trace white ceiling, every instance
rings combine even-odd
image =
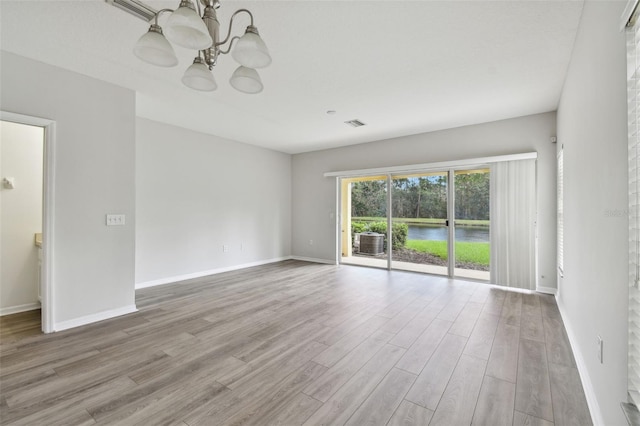
[[[249,8],[274,60],[270,67],[259,71],[266,89],[259,95],[246,95],[232,89],[227,81],[237,65],[230,56],[223,56],[214,70],[219,89],[209,93],[196,92],[181,85],[180,77],[196,53],[175,46],[181,64],[171,69],[153,67],[138,60],[131,52],[136,41],[148,28],[148,24],[100,0],[66,1],[0,1],[0,45],[1,49],[136,90],[138,116],[288,153],[296,153],[365,142],[556,110],[582,10],[583,1],[479,1],[253,1],[223,0],[219,13],[224,34],[229,17],[237,8]],[[179,1],[147,1],[153,8],[176,8]],[[367,124],[355,129],[343,123],[356,118]],[[248,21],[242,16],[236,31],[241,33]],[[325,114],[327,110],[336,110],[334,115]]]

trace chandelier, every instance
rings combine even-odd
[[[175,52],[169,41],[185,48],[197,50],[197,55],[182,77],[182,83],[193,89],[203,91],[214,91],[217,87],[212,71],[220,56],[229,53],[240,65],[233,73],[229,81],[232,87],[241,92],[253,94],[263,91],[263,84],[256,69],[268,66],[271,62],[271,57],[265,44],[254,25],[253,16],[248,9],[239,9],[231,16],[226,37],[220,41],[220,26],[216,11],[220,6],[219,0],[196,0],[198,8],[197,12],[192,0],[182,0],[177,10],[163,9],[155,13],[154,21],[147,32],[137,42],[133,51],[138,58],[150,64],[163,67],[172,67],[179,64]],[[234,18],[241,13],[247,13],[251,20],[245,31],[244,35],[231,37]],[[171,13],[163,25],[164,29],[158,24],[158,17],[164,13]],[[200,2],[205,6],[202,13]]]

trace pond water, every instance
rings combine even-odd
[[[447,239],[447,227],[436,225],[409,225],[408,234],[408,239],[423,240],[441,240],[443,241]],[[490,242],[489,227],[482,227],[462,226],[458,225],[455,229],[456,242]]]

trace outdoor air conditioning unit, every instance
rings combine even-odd
[[[375,255],[384,254],[384,236],[385,235],[371,232],[367,232],[365,233],[361,233],[359,239],[359,253],[364,254]]]

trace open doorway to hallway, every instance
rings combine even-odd
[[[0,315],[4,316],[3,323],[7,320],[6,315],[26,315],[21,313],[41,309],[42,285],[44,182],[44,156],[45,128],[2,120],[0,124],[0,305]],[[39,316],[29,314],[30,319]],[[37,329],[41,329],[41,324],[37,324]]]

